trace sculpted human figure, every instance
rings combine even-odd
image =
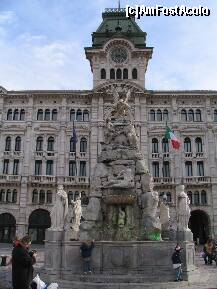
[[[80,224],[82,213],[81,199],[79,198],[75,201],[71,201],[71,202],[74,206],[73,211],[73,215],[72,230],[76,232],[80,231],[79,230]]]
[[[190,215],[190,209],[189,204],[190,206],[190,201],[187,194],[185,193],[184,189],[184,185],[179,185],[178,188],[178,192],[177,199],[178,197],[177,208],[177,227],[178,231],[190,231],[190,228],[189,230],[188,226]]]
[[[160,221],[162,225],[167,224],[168,224],[170,219],[169,208],[164,202],[161,202],[160,207]]]
[[[55,203],[53,207],[50,215],[51,217],[51,225],[50,229],[57,230],[63,230],[67,214],[68,214],[68,198],[67,193],[63,190],[63,186],[61,185],[59,185],[57,190],[56,199]]]
[[[130,188],[134,186],[134,179],[132,174],[132,170],[129,168],[125,169],[127,170],[122,170],[115,179],[111,179],[106,183],[105,183],[103,187],[105,188],[109,187],[110,188]]]
[[[117,223],[119,228],[123,228],[125,225],[125,218],[126,214],[122,208],[120,207],[119,206],[118,217],[118,223]]]

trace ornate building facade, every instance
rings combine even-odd
[[[93,76],[93,90],[59,91],[8,91],[1,87],[0,96],[0,242],[8,242],[16,235],[22,235],[29,232],[35,242],[42,242],[44,238],[44,230],[50,226],[50,218],[49,213],[55,200],[57,185],[62,183],[70,199],[76,199],[80,194],[84,208],[88,203],[90,178],[101,150],[101,143],[103,139],[104,118],[112,106],[114,89],[121,94],[131,89],[130,103],[140,144],[140,148],[146,159],[150,170],[154,178],[155,188],[159,191],[160,197],[166,196],[171,210],[171,217],[175,215],[176,201],[176,188],[180,183],[184,184],[190,199],[192,212],[189,224],[194,234],[194,239],[199,238],[202,243],[209,235],[217,236],[217,95],[217,91],[154,91],[146,90],[144,81],[148,62],[152,56],[153,47],[146,47],[146,33],[140,29],[133,18],[129,19],[125,17],[125,10],[119,9],[107,9],[103,14],[103,20],[96,32],[92,33],[92,46],[85,48],[86,56],[90,63]],[[173,150],[170,143],[164,138],[166,122],[174,131],[181,142],[181,148],[178,152]],[[77,141],[73,140],[73,129],[76,133]]]

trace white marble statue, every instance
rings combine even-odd
[[[190,215],[190,201],[187,194],[185,193],[184,188],[185,188],[184,185],[179,185],[177,191],[177,227],[178,231],[190,231],[190,228],[189,230],[188,226]]]
[[[73,205],[73,218],[71,227],[74,232],[79,232],[80,223],[82,214],[82,212],[81,199],[79,198],[75,201],[71,201],[71,202]]]
[[[56,199],[55,203],[53,207],[50,215],[51,217],[51,225],[50,229],[53,230],[63,230],[65,223],[66,217],[68,213],[68,198],[67,194],[64,190],[62,185],[59,185],[57,190]]]
[[[141,197],[141,202],[143,210],[143,214],[147,216],[149,216],[153,218],[156,218],[158,205],[159,199],[158,192],[153,190],[142,194]]]
[[[134,187],[134,178],[132,172],[133,171],[129,168],[125,168],[127,169],[121,171],[117,176],[116,179],[110,177],[110,179],[102,186],[105,188],[130,188]]]
[[[168,224],[170,219],[169,209],[169,205],[168,207],[164,202],[161,202],[160,207],[160,219],[161,225]]]

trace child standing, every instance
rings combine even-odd
[[[181,248],[179,244],[177,244],[175,248],[175,250],[173,254],[172,253],[172,258],[173,268],[175,271],[176,277],[175,281],[177,282],[182,280],[182,262],[180,252],[181,254]]]
[[[92,273],[91,261],[91,257],[92,251],[94,247],[94,240],[90,241],[83,242],[80,248],[80,250],[83,260],[83,268],[84,274],[91,273]]]

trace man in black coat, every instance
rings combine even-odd
[[[33,264],[35,264],[36,260],[36,253],[29,252],[29,248],[31,244],[31,240],[29,236],[26,236],[22,238],[20,242],[17,242],[12,252],[12,279],[13,289],[29,289],[30,283],[32,282],[33,276]]]

